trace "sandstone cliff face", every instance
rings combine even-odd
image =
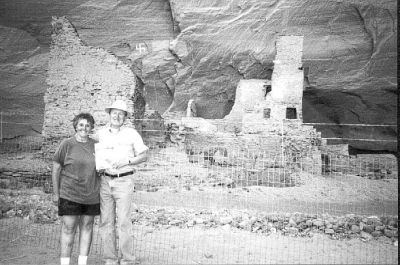
[[[303,103],[303,122],[363,123],[372,124],[396,124],[397,100],[397,46],[397,24],[396,1],[392,0],[373,1],[369,0],[290,0],[171,0],[115,1],[97,0],[78,1],[40,0],[34,1],[1,1],[0,10],[0,102],[2,111],[18,110],[42,113],[44,108],[43,98],[47,66],[51,16],[67,16],[76,28],[81,39],[90,46],[103,48],[111,52],[130,65],[132,70],[143,81],[146,101],[150,107],[161,112],[184,112],[190,98],[195,100],[198,116],[206,118],[222,118],[229,114],[234,103],[236,87],[240,79],[270,79],[273,70],[275,54],[275,41],[279,35],[304,35],[303,67],[305,74],[305,83]],[[375,129],[366,131],[321,127],[325,132],[343,137],[351,136],[395,139],[396,128]],[[26,100],[27,96],[36,100]],[[391,143],[389,149],[395,148]]]

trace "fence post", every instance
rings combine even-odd
[[[2,143],[3,137],[3,113],[1,110],[0,115],[0,143]]]
[[[283,119],[281,122],[281,138],[282,136],[281,143],[281,157],[282,165],[284,165],[284,149],[285,147],[284,142],[284,138],[283,123]]]

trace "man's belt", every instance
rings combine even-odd
[[[103,174],[110,177],[115,178],[121,177],[129,175],[131,175],[136,171],[131,170],[133,171],[130,171],[122,173],[112,174],[105,172]]]

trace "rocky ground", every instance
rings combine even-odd
[[[398,217],[348,214],[344,215],[320,214],[265,212],[257,210],[225,208],[172,207],[137,204],[135,210],[132,214],[132,219],[135,229],[135,250],[142,264],[189,263],[209,264],[222,263],[296,263],[300,261],[307,263],[396,263],[398,240]],[[7,264],[33,264],[31,258],[35,258],[43,264],[54,264],[58,245],[59,221],[55,206],[51,201],[50,195],[37,188],[26,190],[18,190],[4,189],[0,190],[0,200],[2,219],[2,235],[0,260]],[[96,219],[94,244],[89,260],[95,264],[100,264],[100,252],[98,230],[98,219]],[[163,195],[163,191],[137,191],[135,195],[135,203],[139,200],[146,204],[152,204],[144,200],[145,196]],[[165,200],[159,205],[172,205],[178,197],[161,197]],[[182,192],[172,192],[177,195]]]
[[[354,253],[347,252],[353,247],[359,257],[353,263],[396,263],[398,238],[398,178],[375,179],[349,174],[311,175],[303,172],[296,175],[296,185],[285,187],[240,185],[240,170],[233,168],[223,168],[211,167],[195,163],[175,163],[183,160],[159,159],[143,168],[135,176],[136,188],[134,195],[135,210],[132,214],[132,221],[135,226],[137,253],[143,264],[184,263],[193,262],[187,259],[185,255],[194,255],[196,263],[263,263],[267,262],[290,263],[301,259],[295,255],[299,251],[307,256],[303,261],[307,263],[323,262],[348,263],[350,258]],[[48,164],[32,154],[24,154],[14,157],[8,157],[2,165],[0,197],[1,222],[8,231],[2,231],[2,249],[7,256],[0,257],[7,264],[20,264],[8,259],[23,256],[13,252],[11,245],[19,243],[18,247],[24,246],[23,240],[15,238],[19,230],[36,229],[35,235],[43,239],[36,244],[40,249],[47,248],[57,251],[59,219],[56,206],[52,203],[50,195],[51,187],[43,182],[18,182],[14,185],[10,185],[10,179],[24,180],[29,172],[49,172]],[[255,250],[271,241],[270,251],[277,252],[273,259],[267,260],[264,253]],[[31,246],[25,246],[28,257],[14,260],[29,263],[28,256],[39,256]],[[91,257],[97,263],[99,252],[98,241]],[[282,260],[280,253],[287,248],[295,249]],[[315,253],[329,251],[334,253],[331,259]],[[203,250],[189,249],[194,244],[200,244]],[[174,253],[178,259],[163,256],[167,253]],[[228,252],[241,253],[236,259]],[[52,264],[50,260],[43,259],[43,264]],[[237,174],[238,178],[234,179],[226,177]],[[43,247],[41,241],[51,242]],[[240,249],[236,249],[239,244],[245,244]],[[157,254],[148,252],[154,248]],[[371,249],[364,253],[359,249]],[[272,242],[281,242],[276,247]],[[221,238],[220,242],[215,244],[217,238]],[[246,256],[248,251],[253,257]],[[390,257],[390,261],[382,257]],[[20,226],[9,225],[14,223]]]

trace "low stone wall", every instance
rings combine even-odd
[[[332,239],[342,239],[359,238],[363,240],[370,240],[384,238],[397,245],[398,240],[398,216],[365,216],[350,214],[343,216],[336,216],[325,214],[319,215],[313,214],[291,213],[284,214],[222,209],[218,210],[201,210],[185,208],[144,207],[135,209],[131,216],[134,225],[144,225],[149,229],[167,229],[171,227],[188,228],[196,226],[208,229],[221,227],[225,229],[237,229],[268,236],[273,233],[279,233],[283,235],[298,237],[311,237],[316,233],[326,234]],[[52,203],[50,194],[45,194],[41,189],[32,189],[27,191],[0,190],[0,218],[19,217],[38,223],[60,223],[57,214],[57,207]]]
[[[40,172],[35,172],[20,170],[4,170],[0,169],[0,188],[5,188],[22,189],[36,187],[44,187],[46,191],[51,191],[50,187],[52,182],[51,177],[51,171],[49,170],[44,171]]]
[[[261,213],[263,212],[253,213],[246,211],[236,211],[222,210],[218,211],[206,210],[180,209],[154,208],[143,208],[137,210],[132,216],[134,224],[140,224],[145,225],[154,229],[167,229],[171,227],[189,228],[195,226],[199,226],[205,228],[213,228],[222,227],[228,229],[237,229],[249,231],[248,232],[268,235],[272,233],[279,233],[284,235],[310,237],[314,233],[322,233],[327,235],[333,239],[360,238],[364,240],[371,240],[375,238],[384,237],[388,238],[393,242],[397,242],[398,238],[398,216],[386,216],[382,217],[372,216],[368,217],[350,214],[344,216],[320,215],[310,215],[298,213],[289,214]]]

